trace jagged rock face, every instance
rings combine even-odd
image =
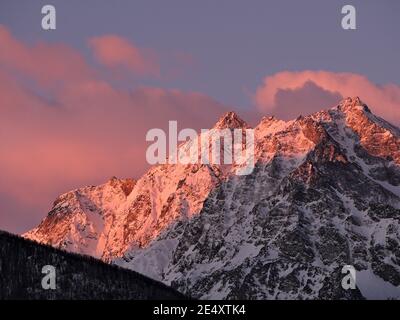
[[[110,259],[122,256],[127,250],[145,247],[173,222],[177,220],[188,219],[199,212],[209,192],[218,183],[219,179],[210,167],[198,165],[167,165],[153,168],[142,178],[138,182],[126,202],[120,213],[121,218],[114,226],[109,235],[109,239],[112,244],[104,253],[103,258]]]
[[[108,234],[107,243],[112,244],[104,249],[102,255],[104,259],[145,274],[171,285],[180,291],[196,298],[251,299],[333,299],[400,298],[400,217],[399,130],[376,116],[357,98],[348,98],[334,108],[286,122],[272,118],[263,118],[255,130],[255,168],[249,176],[237,176],[228,167],[202,165],[166,165],[155,167],[137,182],[131,193],[117,210],[119,218]],[[341,286],[341,270],[344,265],[353,265],[357,270],[357,289],[345,291]],[[236,115],[229,113],[218,122],[231,127],[248,127]],[[52,231],[44,229],[49,215],[33,234],[43,230],[40,240],[49,243]],[[71,223],[66,213],[53,223],[54,227]],[[59,239],[63,235],[54,232]]]
[[[54,204],[53,208],[39,226],[23,235],[27,238],[75,252],[87,254],[109,261],[133,249],[145,247],[173,222],[182,219],[189,219],[200,211],[210,191],[233,170],[232,165],[228,168],[224,166],[195,164],[189,165],[161,165],[153,167],[138,181],[113,178],[105,184],[98,187],[87,187],[73,191],[61,196]],[[217,122],[214,128],[218,129],[248,127],[244,121],[238,118],[236,114],[229,112]],[[179,146],[183,148],[188,148],[189,142]]]
[[[228,128],[232,129],[239,128],[249,128],[248,124],[244,121],[238,117],[238,115],[234,112],[230,111],[223,115],[214,126],[215,129],[223,129]]]
[[[121,180],[114,177],[104,184],[99,186],[92,186],[74,190],[60,196],[54,203],[52,209],[38,227],[30,231],[24,235],[26,238],[78,253],[91,255],[98,258],[102,257],[106,248],[110,245],[108,235],[113,225],[117,222],[119,218],[117,213],[126,201],[127,197],[131,192],[136,182],[132,179]]]

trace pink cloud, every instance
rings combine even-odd
[[[265,78],[263,83],[257,90],[254,98],[257,105],[263,112],[274,113],[278,111],[283,115],[293,113],[293,107],[298,114],[303,113],[306,106],[302,104],[293,96],[290,102],[286,98],[285,111],[276,107],[280,105],[279,98],[281,94],[300,93],[298,92],[308,88],[309,92],[307,100],[311,102],[314,98],[318,100],[321,94],[329,95],[332,97],[360,96],[363,101],[368,104],[375,113],[389,120],[398,124],[400,123],[400,86],[393,84],[378,85],[371,82],[364,76],[352,73],[339,73],[324,71],[308,71],[294,72],[284,71]],[[331,105],[322,105],[318,109],[329,107]],[[310,90],[310,82],[315,86]]]
[[[51,44],[40,42],[33,45],[27,45],[15,38],[6,27],[0,24],[0,66],[5,70],[14,72],[14,74],[21,74],[25,77],[32,80],[37,81],[40,85],[56,87],[61,82],[82,80],[83,79],[93,77],[96,72],[88,66],[82,56],[73,49],[61,43]]]
[[[177,120],[180,128],[190,127],[196,129],[209,128],[224,111],[225,107],[212,99],[199,93],[148,87],[140,87],[124,90],[116,88],[100,76],[75,49],[64,45],[43,44],[28,46],[16,38],[5,28],[0,27],[0,170],[2,174],[0,181],[0,229],[22,232],[38,223],[50,208],[51,204],[59,194],[81,186],[102,183],[111,176],[128,177],[138,177],[149,167],[144,156],[148,144],[145,140],[146,132],[152,128],[168,129],[168,120]],[[27,80],[35,80],[34,86]],[[40,62],[36,67],[35,60]]]
[[[143,49],[138,47],[126,39],[115,35],[106,35],[104,36],[94,37],[89,40],[89,45],[92,50],[97,61],[107,67],[122,71],[126,69],[136,74],[141,75],[160,76],[160,67],[156,57],[155,53],[148,49]]]

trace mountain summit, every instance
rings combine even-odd
[[[78,189],[59,197],[48,215],[38,227],[27,233],[25,237],[72,251],[89,254],[145,274],[167,284],[192,297],[207,299],[329,299],[400,298],[400,138],[399,129],[373,114],[359,98],[347,98],[333,108],[288,121],[265,116],[255,128],[255,168],[249,176],[236,176],[231,168],[217,165],[163,165],[151,168],[141,179],[128,183],[133,189],[126,193],[119,183]],[[341,285],[342,269],[346,264],[357,269],[356,290],[344,290]],[[229,112],[218,121],[215,128],[248,127],[235,113]]]
[[[249,127],[246,122],[239,117],[235,112],[231,111],[224,114],[213,127],[215,129],[222,129],[249,128]]]

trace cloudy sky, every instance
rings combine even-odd
[[[381,0],[350,1],[357,11],[357,30],[342,30],[341,25],[341,7],[349,2],[341,1],[280,1],[143,0],[127,1],[75,0],[61,1],[1,0],[0,6],[0,229],[20,233],[36,225],[44,217],[57,195],[79,186],[102,183],[111,176],[138,177],[145,171],[145,133],[151,128],[166,128],[169,120],[177,120],[180,128],[190,127],[197,130],[211,127],[223,112],[234,109],[254,126],[258,117],[273,114],[285,120],[335,105],[342,97],[358,95],[378,114],[396,124],[400,124],[400,42],[397,35],[400,25],[400,1]],[[51,3],[56,7],[58,29],[45,32],[41,27],[41,7]]]

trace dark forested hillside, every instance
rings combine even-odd
[[[184,296],[165,285],[134,272],[104,263],[91,257],[68,253],[51,247],[39,244],[5,232],[0,231],[0,299],[184,299]],[[55,279],[56,289],[42,289],[42,279],[47,275],[42,273],[42,268],[47,265],[55,266]]]

